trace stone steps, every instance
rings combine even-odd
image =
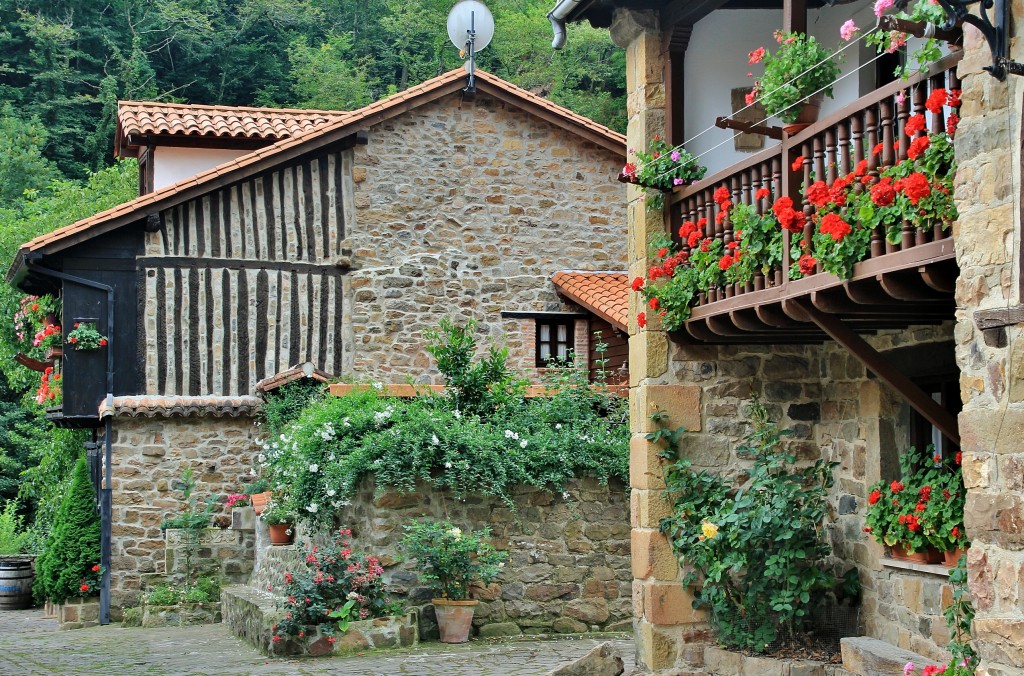
[[[222,617],[232,634],[248,643],[267,655],[275,655],[272,628],[283,615],[276,604],[283,598],[276,592],[284,586],[284,573],[299,570],[305,566],[302,551],[290,546],[268,546],[258,538],[258,545],[265,544],[257,550],[257,561],[248,584],[227,586],[221,592]]]
[[[846,670],[858,676],[890,676],[902,674],[904,667],[908,662],[912,662],[915,668],[912,674],[920,675],[924,667],[930,665],[940,665],[940,663],[913,652],[873,638],[865,637],[841,638],[843,666]]]

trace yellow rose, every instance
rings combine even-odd
[[[706,522],[702,524],[702,531],[704,535],[708,538],[713,538],[717,535],[718,531],[718,526],[712,523]]]

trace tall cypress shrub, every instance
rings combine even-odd
[[[37,563],[37,576],[33,592],[38,599],[45,598],[59,604],[73,597],[92,595],[99,590],[82,591],[83,579],[90,576],[93,567],[99,563],[101,534],[100,518],[97,510],[95,493],[91,483],[86,459],[82,456],[74,468],[70,489],[64,498],[55,517],[53,528],[47,540],[43,553]]]

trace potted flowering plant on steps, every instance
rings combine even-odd
[[[294,529],[295,515],[283,502],[271,501],[259,517],[268,527],[270,538],[272,545],[291,545],[294,538]]]
[[[437,597],[432,599],[437,617],[441,641],[447,643],[465,643],[468,639],[475,607],[479,601],[470,598],[470,586],[475,583],[489,584],[499,573],[507,558],[505,553],[496,551],[487,540],[490,536],[489,529],[465,533],[447,521],[426,520],[408,525],[402,545],[410,557],[418,562],[422,579],[433,583],[433,590]]]
[[[768,115],[776,117],[788,125],[784,129],[790,134],[795,134],[816,121],[822,99],[826,96],[833,98],[833,86],[840,72],[836,57],[823,45],[812,36],[801,33],[785,33],[777,31],[773,34],[780,47],[774,53],[767,51],[763,46],[748,53],[748,64],[764,63],[764,73],[747,96],[747,104],[752,105],[756,99],[763,104]]]

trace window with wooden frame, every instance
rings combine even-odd
[[[567,317],[553,318],[536,318],[536,367],[545,368],[563,364],[570,358],[575,346],[575,319]]]

